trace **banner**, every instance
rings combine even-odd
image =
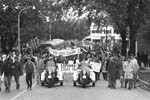
[[[72,49],[67,49],[61,50],[57,50],[49,48],[49,51],[52,55],[57,56],[61,56],[59,55],[64,56],[69,56],[73,55],[80,54],[80,48]]]
[[[64,64],[58,63],[57,66],[58,66],[58,70],[63,72],[66,73],[72,73],[78,68],[78,64]]]

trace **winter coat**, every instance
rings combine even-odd
[[[124,79],[133,79],[133,69],[134,71],[133,64],[131,62],[127,62],[125,66],[124,67],[124,73],[125,71],[124,75]]]
[[[133,74],[138,74],[139,70],[139,68],[140,68],[138,63],[136,59],[135,58],[131,60],[131,61],[133,68]]]
[[[35,65],[33,62],[28,63],[28,61],[25,65],[25,70],[27,74],[30,73],[34,73],[35,69],[34,71]]]
[[[124,75],[123,66],[123,62],[122,61],[118,61],[117,64],[118,64],[119,72],[119,76],[123,76]]]
[[[3,61],[0,61],[0,77],[2,75],[3,71],[4,65]]]
[[[13,63],[14,68],[13,66],[12,71],[14,76],[18,76],[23,75],[23,67],[21,63],[17,61]]]
[[[103,73],[107,72],[107,60],[105,60],[102,65],[102,71]]]
[[[4,69],[3,67],[4,74],[5,76],[12,75],[13,75],[12,68],[13,63],[11,61],[7,61],[5,62],[4,63]]]
[[[118,70],[117,66],[118,67],[116,62],[114,61],[109,61],[108,66],[108,73],[110,77],[114,80],[118,79],[117,78],[117,74]]]

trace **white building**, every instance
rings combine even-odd
[[[97,41],[104,41],[106,38],[107,36],[107,39],[112,39],[116,40],[121,39],[119,34],[116,34],[112,25],[111,27],[110,25],[103,27],[105,26],[101,27],[101,25],[98,29],[98,25],[97,27],[93,22],[90,27],[90,35],[84,38],[84,40]]]

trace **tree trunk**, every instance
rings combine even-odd
[[[126,35],[126,30],[125,30],[121,32],[122,43],[122,47],[121,54],[124,56],[126,56],[127,52],[126,48],[127,50],[127,46]]]
[[[8,54],[7,46],[5,45],[7,45],[6,40],[6,34],[5,34],[1,36],[1,44],[2,52],[6,54]]]
[[[130,54],[131,54],[135,55],[135,51],[136,47],[135,49],[136,43],[136,34],[133,28],[131,26],[130,29]]]

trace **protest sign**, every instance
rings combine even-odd
[[[93,71],[98,72],[100,72],[101,67],[101,63],[94,62],[90,62],[91,68],[92,66]]]
[[[58,63],[57,66],[58,66],[58,70],[63,72],[66,73],[72,73],[76,70],[78,65],[76,64],[66,64]]]

